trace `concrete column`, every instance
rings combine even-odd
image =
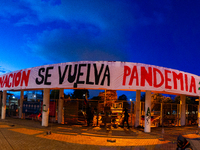
[[[182,116],[180,116],[181,120],[181,126],[185,126],[186,118],[186,96],[184,95],[180,95],[180,99],[181,111],[180,115]]]
[[[42,108],[43,106],[42,115],[42,126],[46,126],[47,127],[48,126],[49,112],[49,108],[50,94],[50,89],[45,88],[44,91],[43,100],[43,104]]]
[[[22,118],[22,112],[23,106],[24,94],[24,90],[21,90],[20,96],[20,100],[19,111],[19,118]]]
[[[1,119],[5,119],[6,115],[6,104],[7,92],[5,89],[3,92],[2,106],[2,108]]]
[[[200,98],[199,96],[199,101],[198,114],[198,128],[200,128]]]
[[[144,132],[151,132],[151,91],[146,91],[145,100],[145,123]]]
[[[63,122],[62,117],[63,119],[63,112],[62,114],[63,110],[63,105],[64,93],[64,89],[60,89],[59,95],[58,108],[58,123],[62,123]]]
[[[141,95],[141,91],[140,90],[136,90],[136,96],[135,109],[135,127],[138,127],[140,124],[140,116],[141,118],[140,114],[141,116],[140,112],[140,108],[141,110],[140,105]]]

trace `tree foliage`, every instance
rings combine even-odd
[[[59,99],[60,97],[59,92],[61,91],[57,90],[51,90],[50,95],[50,99]],[[64,98],[69,98],[70,96],[71,95],[66,95],[64,92]]]
[[[191,98],[186,96],[186,104],[193,104],[193,102]],[[176,102],[174,103],[180,104],[180,95],[179,95],[177,96],[176,96],[174,100]]]
[[[141,101],[144,102],[145,102],[145,94],[142,94],[141,97]]]
[[[59,90],[52,90],[50,94],[50,99],[59,99]]]
[[[156,93],[152,94],[152,101],[157,103],[161,103],[164,99],[163,95],[159,93]]]
[[[101,97],[99,96],[95,96],[90,99],[94,100],[101,100]]]
[[[112,105],[117,99],[117,94],[116,90],[106,90],[106,94],[105,92],[100,92],[98,96],[98,98],[99,96],[102,101],[106,100],[106,102],[105,102],[107,106],[112,106]]]
[[[101,97],[101,100],[104,100],[106,95],[106,100],[111,101],[113,101],[117,100],[117,94],[116,90],[106,90],[106,94],[105,92],[100,92],[98,96]]]
[[[163,96],[163,95],[159,93],[155,93],[153,94],[152,95],[152,102],[159,103],[172,103],[173,102],[172,98],[167,96]]]
[[[87,98],[89,98],[89,91],[87,89],[81,90],[75,89],[73,93],[71,94],[71,98],[74,99],[84,99],[87,93]],[[84,97],[84,95],[85,95],[85,96]]]
[[[123,108],[129,108],[130,106],[130,105],[127,100],[128,100],[127,96],[124,94],[122,94],[122,95],[118,97],[118,101],[123,101]]]
[[[117,100],[127,100],[128,99],[126,95],[124,94],[123,94],[117,98],[119,99]]]

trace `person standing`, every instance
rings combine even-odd
[[[124,128],[124,124],[126,121],[127,125],[128,130],[129,128],[128,118],[129,116],[128,111],[126,107],[124,110],[124,116],[122,124],[123,129]]]
[[[90,126],[90,122],[93,117],[91,108],[90,107],[88,103],[86,110],[87,124],[87,126]]]

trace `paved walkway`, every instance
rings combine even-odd
[[[181,134],[185,137],[190,141],[192,145],[194,150],[197,150],[200,146],[200,136],[197,131],[199,130],[197,126],[184,127],[152,128],[151,133],[144,133],[142,129],[130,129],[114,128],[110,131],[105,130],[107,129],[96,127],[86,127],[79,125],[62,125],[50,123],[48,127],[42,127],[41,122],[32,120],[16,119],[11,118],[7,118],[4,120],[0,120],[0,149],[5,150],[48,150],[60,150],[64,149],[75,150],[175,150],[177,146],[177,137]]]

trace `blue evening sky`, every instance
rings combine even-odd
[[[200,54],[200,0],[105,0],[5,0],[0,3],[0,68],[0,74],[6,73],[12,71],[48,64],[76,61],[118,61],[135,62],[167,67],[195,74],[200,76],[199,62]]]

